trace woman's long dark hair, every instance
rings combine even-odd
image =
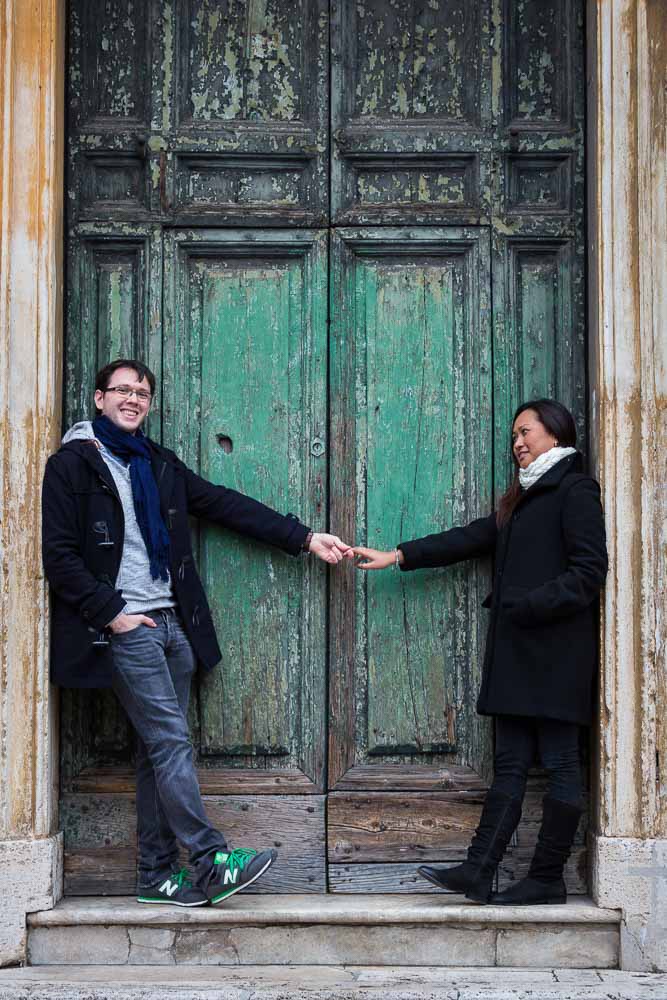
[[[536,413],[539,420],[549,433],[553,434],[560,447],[576,447],[576,426],[571,413],[565,406],[555,400],[543,398],[524,402],[517,409],[512,420],[511,428],[513,428],[518,416],[523,412],[530,409]],[[510,447],[511,457],[515,467],[515,472],[511,485],[499,501],[497,515],[497,522],[499,527],[505,524],[511,515],[521,495],[521,488],[519,478],[519,466],[513,451],[510,430]]]

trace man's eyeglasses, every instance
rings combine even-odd
[[[121,397],[129,399],[134,395],[141,403],[149,403],[152,397],[151,393],[145,390],[136,390],[129,386],[125,385],[119,385],[117,386],[110,386],[103,390],[104,393],[112,391],[118,393]]]

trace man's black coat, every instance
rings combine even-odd
[[[51,673],[53,682],[69,687],[105,687],[111,684],[111,646],[92,644],[106,641],[105,627],[125,607],[120,591],[115,589],[124,540],[124,520],[121,502],[112,476],[93,440],[75,440],[61,447],[48,461],[43,482],[43,562],[53,594]],[[192,557],[188,515],[204,518],[297,555],[301,550],[309,530],[293,515],[282,515],[239,492],[209,483],[188,469],[173,453],[149,440],[153,470],[159,491],[162,514],[170,535],[170,572],[175,597],[187,633],[201,666],[210,670],[220,659],[221,655],[207,600]]]
[[[598,595],[605,579],[608,564],[599,486],[593,479],[580,473],[582,457],[578,454],[564,458],[523,493],[509,521],[499,531],[495,513],[467,525],[402,544],[404,570],[451,565],[469,558],[495,553],[494,586],[483,606],[491,609],[482,681],[477,707],[479,714],[531,716],[587,724],[591,721],[593,686],[597,656],[596,628]]]

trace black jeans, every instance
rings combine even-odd
[[[547,793],[550,797],[581,807],[583,793],[579,738],[580,727],[576,724],[554,720],[514,716],[497,716],[493,788],[522,801],[525,791],[528,771],[538,753],[548,778]]]

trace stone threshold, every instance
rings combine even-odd
[[[167,926],[201,924],[221,926],[303,925],[330,924],[348,925],[443,924],[471,924],[488,926],[517,924],[600,925],[620,925],[622,911],[597,907],[588,897],[576,897],[562,905],[508,907],[474,904],[457,895],[390,894],[298,894],[260,895],[238,894],[220,906],[185,908],[166,905],[138,904],[133,897],[69,897],[60,901],[55,908],[28,914],[28,926],[34,928],[104,925]]]
[[[69,898],[53,909],[28,916],[28,961],[31,966],[75,965],[146,966],[399,966],[566,968],[619,968],[620,912],[596,907],[588,899],[578,899],[561,906],[527,907],[496,907],[471,904],[457,896],[391,895],[237,895],[221,906],[192,908],[141,904],[130,898]]]
[[[343,966],[252,966],[218,969],[196,967],[178,968],[107,967],[98,965],[81,967],[42,966],[38,968],[0,969],[0,999],[8,1000],[137,1000],[236,1000],[351,1000],[362,997],[366,1000],[527,1000],[635,1000],[663,1000],[667,995],[667,975],[605,970],[474,968]]]

